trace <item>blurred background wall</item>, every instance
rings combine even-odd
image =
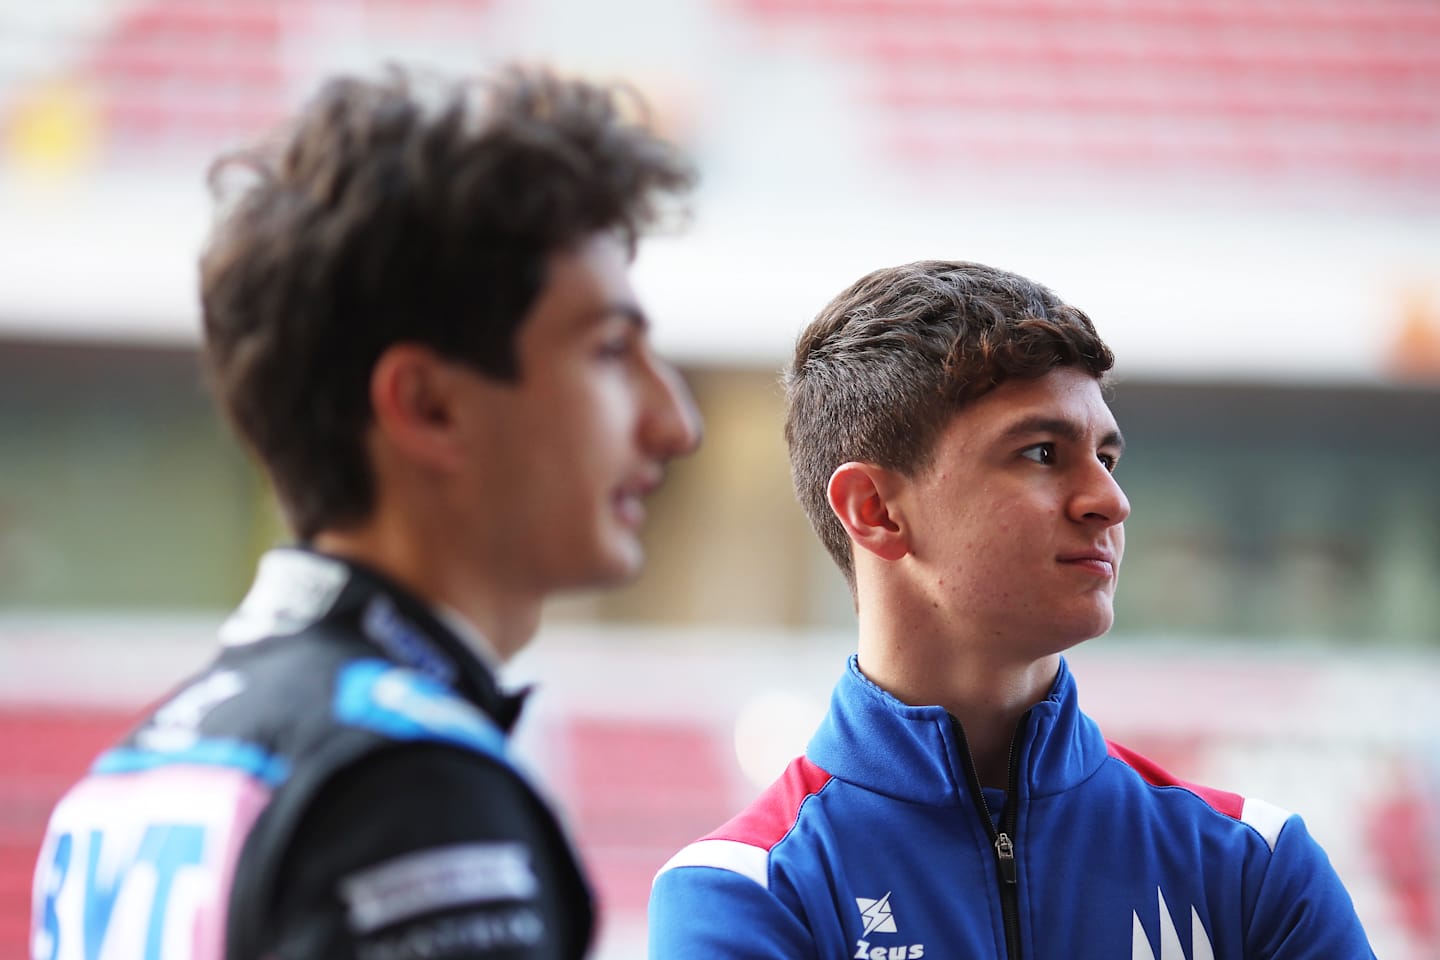
[[[1120,738],[1183,774],[1302,810],[1350,885],[1381,957],[1440,956],[1440,411],[1440,7],[1429,0],[360,0],[10,0],[0,5],[0,956],[23,955],[30,873],[48,807],[99,747],[208,652],[215,623],[243,593],[259,552],[284,537],[263,482],[213,414],[198,371],[194,260],[207,226],[207,161],[287,115],[327,73],[396,61],[464,71],[519,57],[637,85],[703,169],[691,225],[644,247],[635,271],[662,349],[682,363],[708,420],[704,451],[675,467],[651,514],[649,571],[626,591],[559,601],[512,678],[544,677],[521,741],[590,856],[607,909],[601,957],[641,957],[648,878],[675,848],[718,824],[802,747],[853,642],[849,596],[792,501],[780,430],[779,370],[799,329],[832,295],[868,269],[930,256],[976,260],[1032,275],[1090,313],[1119,356],[1112,402],[1130,445],[1120,475],[1134,507],[1115,632],[1073,654],[1087,708]]]

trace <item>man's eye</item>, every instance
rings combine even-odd
[[[603,359],[615,359],[624,357],[630,350],[634,339],[629,334],[621,336],[608,338],[600,342],[596,349],[596,355]]]
[[[1055,445],[1051,443],[1042,443],[1027,448],[1021,452],[1021,456],[1042,464],[1052,464],[1055,459]]]
[[[1099,454],[1098,458],[1107,471],[1114,472],[1118,464],[1118,456],[1111,454]]]

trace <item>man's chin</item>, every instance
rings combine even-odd
[[[1103,608],[1082,612],[1077,611],[1073,616],[1060,619],[1052,624],[1058,653],[1085,642],[1101,637],[1110,631],[1114,621],[1113,609],[1107,605]]]
[[[1097,611],[1096,615],[1078,631],[1076,644],[1098,638],[1110,632],[1114,622],[1113,609],[1107,606],[1103,611]]]
[[[620,587],[635,581],[643,571],[645,558],[644,550],[636,539],[628,542],[613,545],[597,562],[589,577],[573,586],[580,589],[590,588],[601,589]]]
[[[645,560],[643,549],[637,543],[633,550],[629,552],[615,564],[612,585],[617,586],[628,584],[636,580],[644,570]]]

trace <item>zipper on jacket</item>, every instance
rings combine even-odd
[[[1018,871],[1015,849],[1015,834],[1018,817],[1018,796],[1019,776],[1018,749],[1030,716],[1028,710],[1021,718],[1011,739],[1007,764],[1007,801],[997,828],[984,795],[966,735],[958,719],[951,716],[952,726],[961,747],[961,758],[976,807],[996,851],[997,868],[1002,881],[999,889],[1005,933],[1007,957],[1011,960],[1019,960],[1021,954],[1019,938]]]

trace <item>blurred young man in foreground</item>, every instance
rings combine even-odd
[[[644,313],[626,276],[636,241],[663,195],[689,188],[689,163],[637,121],[616,92],[539,71],[508,70],[481,82],[340,78],[327,84],[286,134],[267,146],[221,162],[217,175],[248,174],[248,183],[227,201],[201,266],[205,356],[220,404],[268,473],[300,545],[267,553],[246,600],[222,628],[220,656],[99,761],[54,811],[35,880],[34,957],[579,958],[592,937],[592,907],[583,873],[549,809],[506,758],[506,736],[520,703],[499,690],[492,670],[530,641],[545,597],[560,590],[626,581],[641,568],[642,501],[660,482],[666,461],[695,447],[700,425],[676,373],[651,352]]]
[[[972,263],[922,262],[869,274],[835,299],[801,336],[788,377],[787,435],[797,493],[818,533],[851,584],[859,619],[859,646],[806,753],[744,813],[672,858],[656,879],[651,902],[652,960],[735,958],[914,960],[921,958],[1353,960],[1373,956],[1346,891],[1300,819],[1258,800],[1180,782],[1142,757],[1107,740],[1079,709],[1075,682],[1061,652],[1109,630],[1129,504],[1113,474],[1124,445],[1101,388],[1114,359],[1085,314],[1028,279]]]

